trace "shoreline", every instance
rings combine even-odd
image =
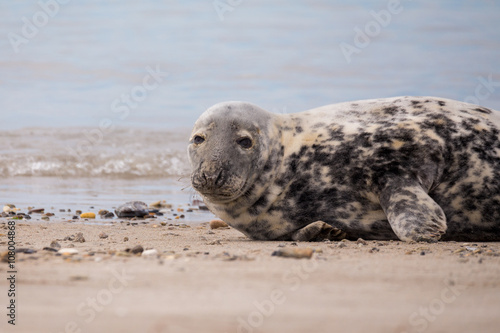
[[[433,244],[392,241],[291,242],[253,241],[232,228],[210,229],[209,224],[190,221],[178,226],[152,222],[129,225],[117,221],[104,225],[71,223],[59,218],[49,222],[16,221],[16,247],[34,250],[16,254],[17,326],[8,325],[5,314],[0,326],[1,332],[95,332],[99,331],[148,332],[328,332],[332,331],[411,332],[468,331],[495,332],[500,326],[500,280],[500,243],[476,243],[442,242]],[[311,259],[285,258],[271,255],[278,249],[314,249]],[[0,262],[0,302],[7,305],[7,263]],[[54,240],[63,248],[78,250],[77,254],[64,256],[43,248],[50,247]],[[6,251],[7,219],[0,219],[0,251]],[[125,251],[140,245],[150,255],[136,255]],[[82,233],[85,243],[70,237]]]

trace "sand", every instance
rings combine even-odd
[[[48,222],[18,222],[16,227],[17,247],[33,249],[37,253],[18,253],[16,260],[16,326],[9,325],[7,315],[8,263],[0,263],[0,299],[2,311],[0,332],[301,332],[500,332],[500,243],[471,243],[441,242],[436,244],[370,241],[362,242],[273,242],[251,241],[233,228],[211,230],[207,224],[187,226],[163,226],[155,222],[133,225],[116,222],[104,225],[75,223],[58,219]],[[273,251],[286,248],[311,248],[316,250],[310,259],[297,259],[272,256]],[[79,254],[65,257],[43,249],[55,240],[63,247],[73,247]],[[159,254],[146,257],[124,252],[137,245],[157,250]],[[0,219],[0,250],[5,251],[7,247],[6,219]],[[84,235],[85,243],[63,239],[80,232]],[[100,233],[108,234],[108,238],[99,238]]]

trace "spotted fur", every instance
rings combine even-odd
[[[335,104],[295,114],[272,114],[248,103],[236,102],[221,103],[207,110],[196,123],[188,150],[193,170],[192,186],[201,193],[211,211],[232,226],[254,239],[268,240],[283,239],[313,240],[342,238],[389,239],[435,241],[439,240],[500,241],[500,118],[497,111],[457,101],[431,97],[400,97]],[[241,136],[250,137],[254,145],[249,149],[240,148],[236,142]],[[203,143],[195,144],[192,139],[199,134],[205,139]]]

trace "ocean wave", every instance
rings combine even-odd
[[[111,133],[99,134],[93,129],[73,129],[38,128],[15,131],[5,131],[0,134],[0,140],[2,144],[0,151],[0,176],[5,177],[31,176],[66,177],[117,177],[121,178],[142,177],[181,177],[189,175],[189,164],[186,151],[188,132],[184,131],[153,131],[145,129],[125,129],[115,130]]]

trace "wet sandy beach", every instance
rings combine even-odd
[[[155,221],[132,223],[115,221],[104,225],[75,222],[59,219],[49,223],[18,221],[16,226],[17,248],[28,253],[16,253],[17,314],[15,327],[8,325],[5,316],[0,325],[2,332],[363,332],[497,332],[500,325],[500,243],[465,243],[445,242],[436,244],[369,241],[350,241],[309,243],[252,241],[234,229],[226,228],[212,230],[207,223],[182,223],[177,226]],[[272,255],[276,250],[310,248],[315,251],[310,259],[286,258]],[[1,304],[7,304],[7,263],[0,264]],[[6,249],[7,219],[0,219],[0,249]],[[76,254],[62,255],[46,248],[56,243],[61,247],[76,250]],[[139,245],[143,247],[144,254],[129,252]]]

